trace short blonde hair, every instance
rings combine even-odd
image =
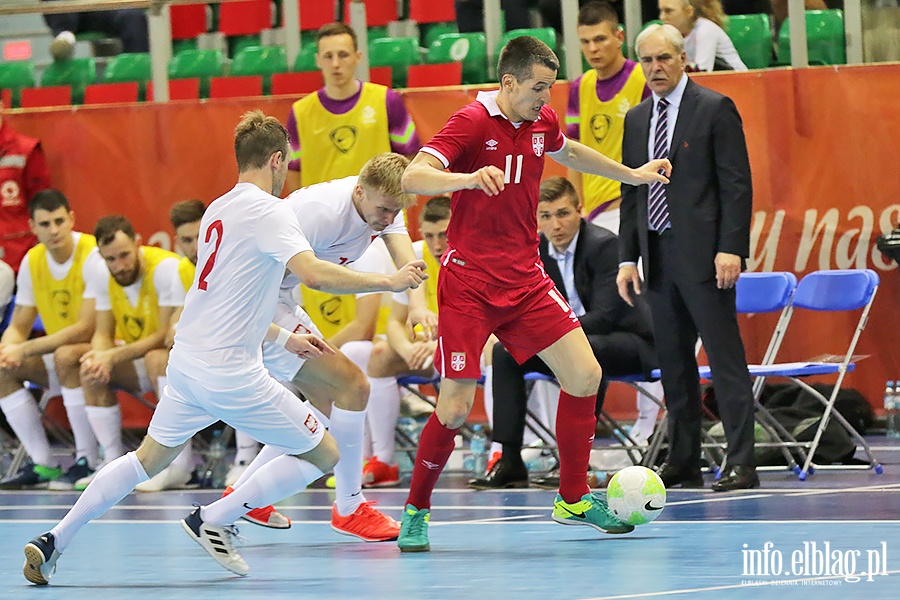
[[[416,203],[416,195],[403,192],[401,185],[401,178],[410,161],[403,155],[388,152],[377,155],[365,163],[359,174],[358,184],[375,190],[383,195],[396,199],[402,209],[408,209]]]
[[[287,130],[275,117],[267,116],[260,110],[245,112],[235,129],[234,142],[234,149],[239,171],[243,173],[248,170],[262,168],[273,154],[280,151],[284,154],[284,159],[287,160],[288,148],[288,137]]]

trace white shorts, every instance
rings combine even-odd
[[[46,370],[48,383],[47,391],[51,396],[56,396],[61,394],[61,387],[55,369],[54,353],[48,353],[41,356],[44,365]]]
[[[273,377],[281,381],[292,381],[304,363],[304,359],[288,351],[273,342],[263,342],[263,363],[265,367]],[[276,313],[274,322],[286,330],[296,333],[311,333],[322,339],[323,337],[307,313],[299,305],[291,309],[280,300]]]
[[[148,434],[155,440],[166,447],[178,447],[197,432],[219,420],[265,444],[273,446],[288,454],[302,454],[316,448],[324,437],[325,427],[310,410],[309,406],[270,376],[260,364],[253,366],[239,386],[227,385],[213,379],[201,381],[183,373],[170,361],[167,372],[168,380],[148,428]]]

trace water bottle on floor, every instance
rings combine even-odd
[[[221,430],[214,430],[207,454],[206,466],[202,480],[202,486],[211,489],[223,489],[225,485],[225,481],[227,474],[227,466],[225,463],[226,447],[223,439]]]
[[[471,465],[471,473],[476,477],[484,476],[486,472],[488,458],[489,444],[487,437],[481,424],[476,424],[473,428],[473,433],[470,441]]]
[[[886,435],[891,438],[900,438],[900,406],[898,406],[900,390],[893,381],[888,381],[886,385],[884,400],[886,431]],[[898,380],[897,384],[900,384]]]

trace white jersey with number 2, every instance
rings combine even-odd
[[[196,283],[187,294],[184,310],[179,322],[170,360],[183,368],[226,379],[239,377],[256,368],[262,369],[261,344],[273,318],[279,288],[286,264],[294,255],[312,249],[302,232],[295,215],[287,203],[249,183],[239,183],[230,191],[213,202],[207,209],[201,222]]]

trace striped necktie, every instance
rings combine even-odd
[[[666,186],[659,182],[652,182],[649,187],[648,206],[648,224],[651,231],[661,232],[671,226],[666,195]],[[668,102],[664,99],[660,99],[657,105],[658,115],[654,137],[654,150],[653,159],[667,158],[669,150],[667,115]]]

